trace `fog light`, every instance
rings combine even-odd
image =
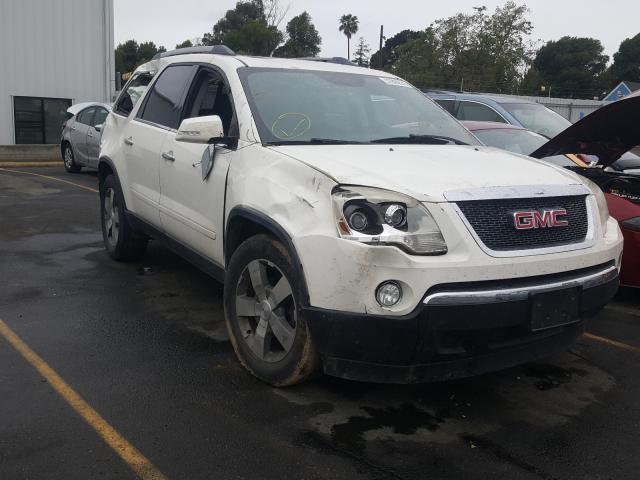
[[[400,286],[397,282],[393,281],[384,282],[377,287],[376,294],[376,299],[379,304],[384,307],[391,307],[399,303],[402,297],[402,290]]]

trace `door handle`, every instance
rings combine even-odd
[[[129,138],[125,138],[124,141],[125,144],[130,146],[134,145],[134,143],[132,139],[132,137],[127,137]]]
[[[92,138],[95,136],[91,133],[88,133],[88,137]]]
[[[76,131],[78,129],[74,126],[72,126],[71,129],[72,131]]]
[[[174,162],[175,161],[175,157],[172,150],[167,152],[163,152],[162,154],[162,158],[168,161]]]

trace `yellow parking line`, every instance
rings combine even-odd
[[[599,336],[588,333],[585,333],[584,336],[585,338],[603,343],[623,350],[635,353],[640,353],[640,348],[630,345],[614,340]]]
[[[111,449],[115,451],[142,480],[166,480],[166,478],[149,460],[115,430],[104,418],[88,404],[41,358],[12,331],[4,322],[0,319],[0,335],[5,338],[18,353],[42,375],[53,388],[69,405],[81,417],[92,427]]]
[[[40,177],[72,185],[81,189],[89,191],[94,193],[98,193],[97,189],[89,187],[66,180],[51,176],[17,170],[10,169],[0,168],[0,171],[20,174],[29,175]]]

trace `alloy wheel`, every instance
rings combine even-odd
[[[296,336],[297,320],[296,306],[291,286],[287,278],[278,267],[271,262],[263,259],[250,261],[240,276],[236,290],[236,314],[242,338],[255,356],[264,361],[271,363],[280,361],[291,351]]]
[[[64,161],[65,165],[68,169],[71,169],[73,165],[73,154],[71,148],[67,146],[65,149],[64,157]]]
[[[107,240],[112,248],[116,247],[118,240],[120,226],[120,222],[117,201],[114,189],[112,188],[107,188],[105,192],[103,204],[104,209],[103,220]]]

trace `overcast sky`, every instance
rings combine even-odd
[[[377,50],[380,24],[385,25],[385,36],[390,37],[404,29],[423,30],[436,19],[450,16],[459,12],[470,12],[473,6],[485,4],[491,11],[506,1],[458,0],[439,2],[427,0],[281,0],[283,4],[290,4],[289,13],[280,27],[283,31],[288,19],[306,10],[311,16],[322,38],[322,56],[346,56],[346,38],[338,30],[338,19],[343,14],[350,13],[359,17],[360,29],[355,38],[363,36],[372,48],[372,53]],[[604,3],[591,0],[529,0],[518,4],[525,3],[530,7],[530,18],[534,26],[533,38],[546,41],[557,39],[564,35],[593,37],[601,40],[609,57],[616,52],[621,41],[640,32],[639,14],[640,10],[638,0],[610,0]],[[236,0],[115,0],[115,38],[116,44],[132,38],[138,41],[152,41],[169,49],[185,40],[200,37],[213,26],[224,13],[235,5]]]

